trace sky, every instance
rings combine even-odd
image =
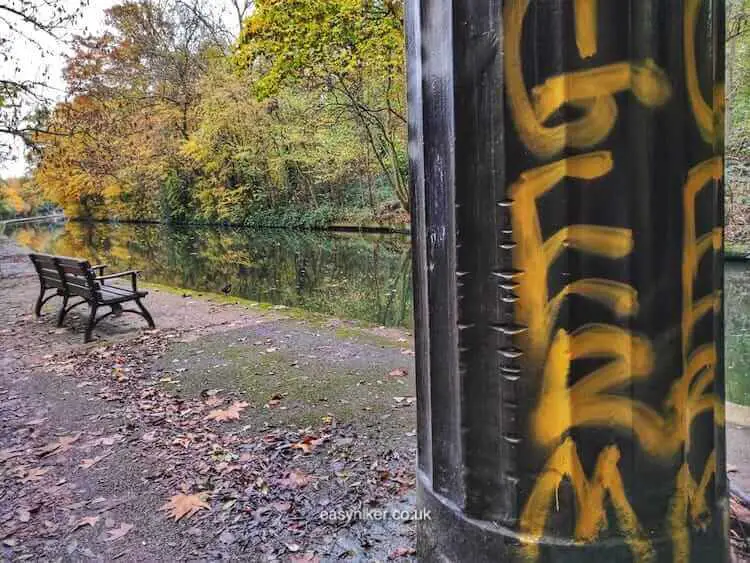
[[[64,41],[57,41],[41,34],[32,32],[35,40],[41,43],[43,50],[29,41],[17,39],[10,49],[14,58],[20,62],[20,70],[13,75],[13,79],[43,81],[50,85],[44,95],[57,100],[63,99],[65,94],[65,84],[62,73],[64,66],[64,58],[69,49]],[[90,5],[85,8],[81,18],[69,29],[67,33],[82,35],[89,33],[95,34],[104,30],[104,10],[117,3],[116,0],[91,0]],[[23,145],[17,142],[14,161],[0,161],[0,177],[22,176],[26,169],[26,163],[23,157]],[[65,0],[61,3],[67,8],[75,8],[78,4],[78,0]],[[0,36],[4,35],[3,24],[0,24]]]
[[[45,92],[46,97],[56,100],[62,100],[65,96],[65,83],[63,77],[65,55],[69,52],[69,48],[64,41],[57,41],[38,33],[33,33],[34,39],[42,44],[44,55],[40,54],[40,48],[29,41],[17,40],[11,47],[11,51],[16,61],[20,62],[18,71],[12,77],[6,76],[9,69],[7,63],[2,71],[6,79],[43,81],[51,87]],[[83,9],[82,15],[67,31],[67,36],[93,34],[99,34],[105,30],[104,11],[123,0],[89,0],[89,5]],[[23,157],[24,153],[22,143],[16,143],[15,160],[0,161],[0,178],[4,178],[24,175],[27,165]],[[207,5],[218,7],[226,16],[229,29],[237,28],[236,17],[228,8],[223,0],[206,0]],[[81,0],[60,0],[62,5],[72,11],[79,6]],[[0,37],[10,35],[2,22],[0,22]]]

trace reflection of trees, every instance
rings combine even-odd
[[[144,281],[216,293],[228,283],[232,283],[232,295],[252,300],[299,307],[347,318],[361,319],[380,324],[411,326],[411,263],[409,245],[405,237],[392,235],[367,236],[281,230],[263,230],[153,225],[71,223],[62,228],[33,225],[17,229],[13,235],[20,243],[37,250],[87,258],[93,263],[106,263],[116,270],[132,268],[142,270]]]

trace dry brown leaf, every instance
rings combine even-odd
[[[169,501],[158,510],[163,511],[167,511],[174,521],[178,521],[185,517],[189,518],[194,514],[200,510],[206,509],[210,510],[210,506],[205,501],[205,494],[187,495],[183,494],[179,494],[171,497]]]
[[[416,550],[412,547],[402,547],[398,548],[391,553],[388,558],[389,560],[393,560],[411,556],[416,554]]]
[[[313,480],[310,476],[294,468],[289,474],[287,478],[281,481],[282,485],[288,488],[299,488],[304,487],[309,484]]]
[[[114,529],[107,532],[109,534],[105,541],[109,542],[119,540],[127,534],[132,530],[134,526],[130,524],[122,523],[119,528]]]
[[[84,517],[79,520],[74,526],[71,532],[74,532],[81,528],[87,526],[94,527],[99,520],[100,520],[100,516],[87,516],[89,517]]]
[[[405,368],[397,368],[388,373],[389,377],[407,377],[409,371]]]
[[[306,453],[311,453],[318,445],[325,440],[321,438],[316,438],[313,436],[306,436],[303,440],[292,445],[292,449],[299,449]]]
[[[89,469],[113,453],[110,451],[98,456],[91,458],[87,458],[82,460],[79,466],[79,468],[85,469]]]
[[[238,402],[236,401],[226,409],[217,409],[210,412],[205,418],[207,420],[214,420],[222,422],[233,420],[238,420],[240,417],[241,411],[250,405],[246,402]]]
[[[280,404],[284,397],[284,395],[279,393],[275,393],[266,404],[266,408],[274,408],[280,405]]]
[[[64,436],[38,449],[36,454],[40,457],[46,457],[66,452],[71,449],[73,443],[76,443],[82,434],[78,433],[76,435]]]
[[[46,474],[50,471],[49,467],[45,468],[34,468],[30,469],[26,475],[22,480],[23,483],[38,481]]]

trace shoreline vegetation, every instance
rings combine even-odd
[[[51,214],[0,220],[0,225],[6,225],[35,222],[56,221],[62,220],[82,223],[101,224],[166,225],[164,226],[231,228],[264,229],[286,229],[290,230],[353,233],[391,234],[406,235],[410,234],[410,224],[376,224],[333,223],[328,225],[320,226],[254,225],[250,225],[220,222],[181,222],[141,219],[98,219],[87,217],[67,217],[62,214]]]
[[[115,225],[120,224],[143,225],[157,225],[187,227],[204,227],[238,229],[296,230],[300,231],[381,234],[407,235],[411,233],[410,224],[357,224],[335,223],[323,226],[250,225],[221,222],[180,222],[153,220],[121,219],[98,219],[86,217],[66,217],[60,214],[52,214],[12,219],[0,220],[0,224],[4,226],[29,222],[42,222],[62,219],[79,223],[104,224]],[[725,249],[725,260],[733,262],[743,262],[750,261],[750,243],[742,244],[728,242]]]

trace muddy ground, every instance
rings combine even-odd
[[[407,512],[414,504],[415,428],[413,357],[409,334],[277,309],[266,309],[208,296],[154,289],[145,301],[159,326],[152,332],[134,314],[106,320],[95,330],[96,342],[83,344],[84,308],[56,329],[54,300],[37,320],[32,313],[38,283],[23,250],[0,238],[0,560],[105,561],[247,560],[252,561],[366,561],[411,560],[414,555],[414,523]],[[380,510],[391,516],[382,521],[359,517]]]

